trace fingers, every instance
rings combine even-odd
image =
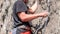
[[[45,11],[45,12],[40,13],[42,17],[45,17],[49,15],[49,12]]]

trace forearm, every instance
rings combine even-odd
[[[28,16],[28,14],[25,16],[23,16],[23,21],[26,22],[27,22],[39,17],[41,15],[35,14],[29,14]]]
[[[22,22],[27,22],[39,17],[44,17],[48,16],[48,12],[43,12],[39,14],[27,14],[24,12],[20,12],[22,13],[18,13],[18,15]]]
[[[30,21],[41,16],[40,14],[25,14],[21,13],[20,15],[19,13],[19,19],[20,17],[21,21],[26,22]]]

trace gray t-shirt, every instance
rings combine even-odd
[[[27,25],[28,27],[29,23],[27,22],[22,22],[20,18],[18,17],[17,13],[20,12],[25,12],[26,13],[28,9],[24,2],[22,1],[17,0],[14,4],[13,9],[13,14],[14,24],[14,28],[22,25]]]

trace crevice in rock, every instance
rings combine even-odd
[[[6,15],[8,15],[8,9],[11,7],[9,6],[4,10],[6,11]]]
[[[5,17],[6,15],[1,16],[4,18],[2,19],[4,23]]]
[[[1,9],[3,6],[3,2],[1,5]]]
[[[2,28],[3,25],[1,23],[0,27]]]

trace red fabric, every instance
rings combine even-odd
[[[30,31],[26,31],[26,32],[19,33],[22,34],[31,34],[31,32]],[[12,32],[9,33],[12,34]]]
[[[26,31],[26,32],[19,33],[22,34],[31,34],[31,32],[30,31]]]

